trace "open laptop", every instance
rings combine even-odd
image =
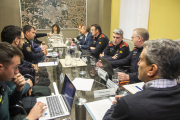
[[[46,104],[47,105],[47,109],[45,110],[44,111],[42,115],[39,119],[39,120],[43,120],[52,119],[64,116],[70,115],[70,114],[72,107],[73,102],[75,95],[76,89],[72,83],[71,81],[66,74],[65,74],[63,86],[62,90],[60,95],[58,95],[43,97],[37,98],[37,101],[39,101]]]
[[[115,74],[114,73],[113,68],[110,62],[102,57],[100,57],[100,59],[102,63],[104,70],[111,75]]]

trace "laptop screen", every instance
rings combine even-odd
[[[71,110],[74,98],[76,90],[76,89],[72,83],[71,81],[65,73],[65,75],[62,91],[61,93],[64,97],[65,101],[68,106],[69,110]]]

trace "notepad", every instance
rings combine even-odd
[[[104,99],[102,100],[95,101],[93,102],[85,103],[84,105],[89,113],[93,119],[94,120],[102,120],[107,110],[110,109],[111,105],[112,105],[112,101],[109,99]]]
[[[143,88],[144,82],[140,82],[140,83],[131,84],[125,85],[123,85],[124,88],[132,94],[134,94],[138,92],[143,90]]]
[[[38,63],[38,67],[51,66],[57,66],[58,64],[58,62],[44,62],[42,63]]]

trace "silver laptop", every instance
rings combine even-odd
[[[66,74],[65,74],[63,86],[62,90],[60,95],[58,95],[43,97],[37,98],[37,101],[39,101],[46,104],[47,105],[47,109],[45,110],[44,111],[42,115],[39,119],[39,120],[43,120],[52,119],[64,116],[70,115],[70,114],[72,107],[73,102],[75,95],[76,89],[72,83],[71,81]]]

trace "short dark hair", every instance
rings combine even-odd
[[[0,45],[0,63],[7,68],[11,63],[12,58],[15,56],[20,56],[18,57],[23,58],[23,53],[16,47],[6,42],[1,42]]]
[[[159,77],[163,78],[164,79],[176,79],[178,77],[180,70],[180,45],[176,43],[176,42],[169,39],[159,39],[155,40],[145,41],[144,45],[142,46],[147,49],[146,50],[145,54],[144,54],[146,59],[146,63],[147,65],[156,64],[158,67],[158,73]]]
[[[102,32],[101,28],[98,24],[95,24],[91,25],[91,27],[94,26],[96,30],[98,29],[101,34]]]
[[[12,25],[8,25],[10,26],[5,26],[2,31],[1,34],[1,38],[2,42],[7,42],[11,44],[12,44],[16,37],[18,38],[22,37],[21,36],[22,29],[20,27]]]
[[[34,27],[29,25],[25,25],[23,28],[24,35],[27,31],[30,32],[33,27],[34,31],[36,29]]]
[[[87,25],[83,25],[82,28],[84,26],[85,29],[88,33],[90,30],[90,29]]]
[[[58,24],[54,24],[52,27],[52,33],[54,33],[53,27],[56,26],[57,28],[57,34],[61,33],[60,32],[60,28]]]

